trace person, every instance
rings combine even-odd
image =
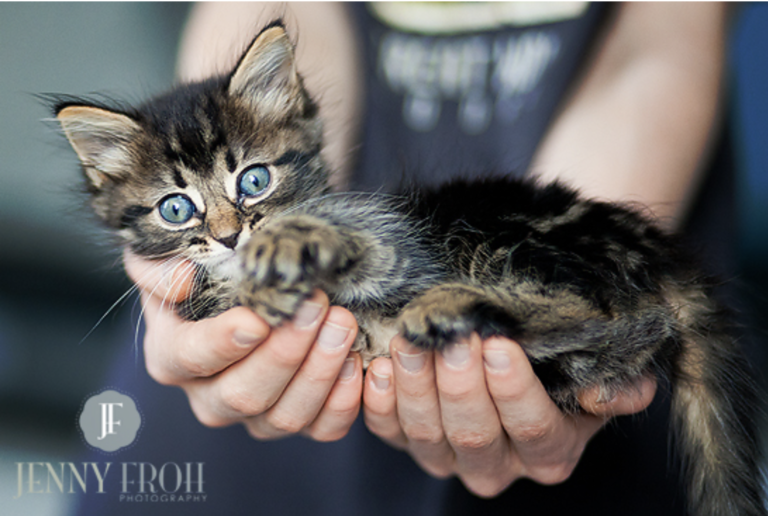
[[[509,14],[509,23],[486,27],[448,14],[437,30],[408,13],[386,12],[389,8],[307,3],[292,5],[284,20],[298,40],[297,61],[308,89],[318,97],[326,126],[326,158],[338,173],[336,183],[375,188],[377,183],[395,184],[399,157],[386,150],[405,149],[424,173],[423,182],[439,182],[478,163],[505,170],[523,170],[545,181],[556,179],[576,187],[586,196],[645,205],[668,229],[680,229],[695,196],[717,123],[724,55],[725,9],[721,4],[629,3],[614,8],[592,6],[573,13]],[[374,448],[387,467],[375,478],[417,478],[412,468],[360,435],[359,413],[369,432],[393,449],[404,450],[413,462],[434,478],[457,477],[471,494],[488,499],[486,509],[509,502],[549,515],[547,507],[573,508],[581,500],[591,514],[613,514],[620,503],[625,514],[682,513],[675,478],[657,478],[667,463],[657,444],[665,442],[664,407],[650,410],[662,424],[635,421],[615,423],[608,439],[589,446],[603,455],[590,463],[583,450],[610,418],[644,411],[656,396],[657,379],[644,378],[633,388],[604,400],[597,389],[581,393],[582,414],[564,416],[549,398],[518,344],[508,339],[473,337],[440,353],[419,351],[397,336],[391,343],[392,358],[378,358],[364,374],[360,358],[349,351],[357,330],[355,317],[319,292],[303,306],[293,321],[273,330],[246,308],[238,307],[212,319],[188,323],[162,307],[162,299],[181,300],[188,296],[189,278],[125,252],[126,272],[140,287],[146,325],[144,352],[147,372],[157,383],[181,387],[197,420],[212,428],[242,423],[250,436],[260,441],[301,434],[310,440]],[[506,48],[523,52],[522,38],[539,27],[554,28],[555,40],[538,53],[544,81],[539,90],[503,97],[503,79],[488,70],[490,99],[446,90],[423,89],[425,79],[406,75],[394,49],[399,43],[431,57],[450,54],[450,43],[463,52],[480,40],[460,37],[467,22],[469,35],[486,32],[497,35],[479,63],[503,59]],[[183,80],[199,79],[228,69],[257,26],[273,16],[261,6],[252,4],[202,4],[194,7],[182,45],[179,71]],[[469,495],[447,495],[440,485],[422,479],[416,484],[440,493],[412,513],[441,514],[482,502]],[[424,148],[431,135],[438,155],[452,143],[466,160],[450,164],[408,144]],[[624,496],[641,485],[659,496]],[[338,512],[353,514],[360,506],[348,501]],[[246,453],[228,444],[227,460]],[[509,142],[498,124],[516,127]],[[361,131],[363,136],[357,160],[350,159]],[[592,494],[588,479],[598,479],[605,484]],[[292,502],[283,496],[280,512],[286,514]],[[393,123],[391,102],[402,102]],[[632,462],[621,464],[621,453],[630,453]],[[276,452],[265,468],[281,462]],[[647,468],[640,463],[650,456],[656,462]],[[354,460],[341,452],[333,461]],[[546,493],[568,493],[559,501]],[[626,475],[610,468],[636,469]],[[289,453],[278,441],[272,449]],[[441,36],[449,43],[435,50]],[[548,486],[549,492],[521,478]],[[440,124],[452,125],[444,136]],[[557,86],[547,91],[546,79]]]

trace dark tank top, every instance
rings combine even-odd
[[[433,186],[453,177],[501,174],[524,174],[537,147],[588,51],[607,9],[602,6],[578,3],[550,5],[481,3],[472,5],[449,3],[386,4],[358,4],[353,7],[363,46],[366,86],[362,144],[352,185],[354,189],[393,190],[404,180]]]

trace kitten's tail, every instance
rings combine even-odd
[[[689,483],[688,487],[689,513],[693,516],[764,516],[768,513],[761,499],[755,427],[752,416],[756,411],[757,401],[756,390],[751,379],[743,372],[747,369],[745,361],[736,349],[736,340],[726,326],[727,317],[722,317],[713,301],[705,299],[693,306],[689,305],[681,311],[682,333],[682,348],[677,370],[673,372],[672,418]]]

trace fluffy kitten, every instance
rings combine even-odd
[[[95,211],[135,253],[152,259],[185,258],[198,265],[192,297],[176,307],[185,319],[209,317],[237,305],[247,305],[274,326],[290,318],[316,287],[355,313],[362,329],[356,347],[366,359],[387,353],[390,338],[398,331],[420,348],[439,348],[477,331],[481,336],[504,335],[520,342],[553,399],[566,411],[578,411],[577,393],[596,384],[609,392],[628,387],[642,374],[669,378],[673,391],[673,418],[689,476],[690,513],[702,516],[765,515],[759,496],[752,408],[755,394],[746,374],[727,316],[711,296],[711,284],[693,266],[674,240],[640,215],[619,206],[584,199],[556,184],[540,187],[531,182],[506,179],[452,183],[438,190],[405,192],[401,197],[329,192],[327,169],[320,156],[322,130],[316,107],[295,68],[293,48],[281,23],[275,22],[258,35],[230,74],[181,86],[136,108],[118,109],[72,98],[55,106],[56,115],[82,163]]]

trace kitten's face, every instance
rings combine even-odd
[[[315,109],[294,69],[293,49],[283,28],[278,25],[265,29],[254,41],[232,74],[181,87],[126,114],[91,105],[69,104],[58,109],[58,118],[81,160],[89,184],[96,213],[119,233],[135,253],[154,258],[181,256],[208,268],[214,274],[231,277],[238,273],[236,251],[268,218],[326,190],[326,171],[320,157],[321,127]]]

